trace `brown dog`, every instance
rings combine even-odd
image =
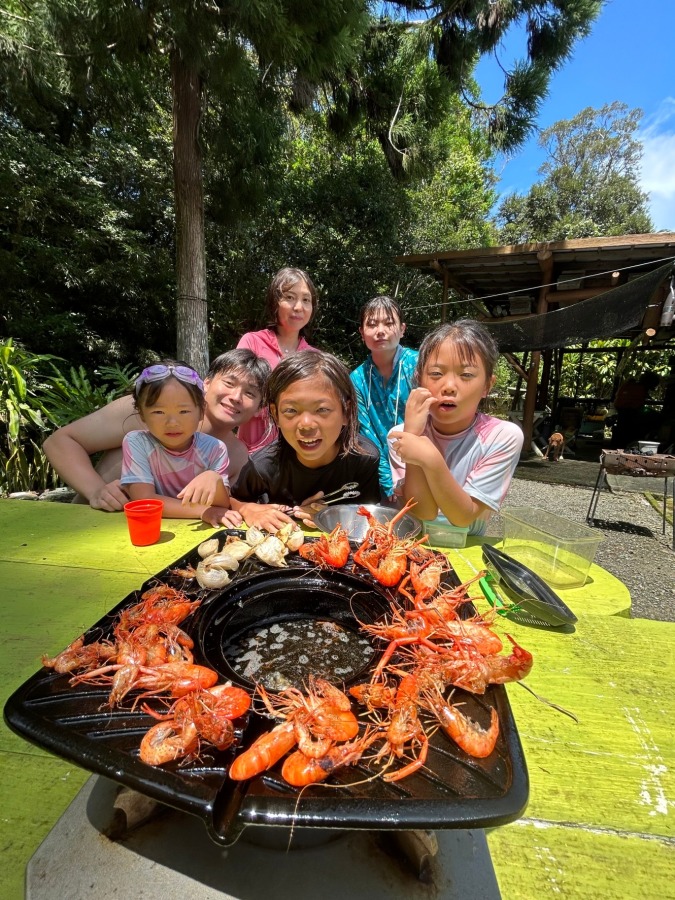
[[[558,432],[553,432],[549,438],[547,447],[543,458],[558,462],[562,457],[564,446],[564,436]]]

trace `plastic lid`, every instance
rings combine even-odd
[[[604,536],[593,529],[552,513],[542,508],[520,507],[501,509],[501,515],[505,519],[531,528],[550,538],[558,540],[567,540],[597,542],[604,540]]]

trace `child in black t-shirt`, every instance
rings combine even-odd
[[[347,368],[332,354],[302,350],[282,361],[273,372],[268,382],[267,397],[271,414],[280,431],[277,441],[254,454],[242,470],[232,489],[232,508],[240,512],[247,524],[274,531],[289,521],[291,515],[311,522],[309,514],[298,508],[350,482],[358,482],[361,503],[377,503],[379,499],[378,467],[379,453],[373,443],[358,435],[357,400]]]

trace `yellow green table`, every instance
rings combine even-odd
[[[572,635],[507,623],[508,632],[535,655],[535,664],[527,683],[540,696],[575,715],[577,722],[515,684],[507,688],[526,755],[531,782],[530,802],[524,817],[515,824],[492,830],[487,837],[503,900],[525,900],[544,896],[610,898],[675,897],[674,879],[673,778],[674,758],[675,624],[627,618],[631,600],[624,586],[595,565],[588,586],[561,595],[580,619]],[[122,515],[97,512],[82,506],[1,500],[0,505],[0,608],[3,616],[0,691],[2,702],[39,667],[41,654],[58,651],[143,581],[202,540],[211,530],[196,522],[164,520],[161,543],[147,548],[131,547]],[[4,864],[0,873],[0,897],[7,900],[22,897],[26,863],[90,775],[80,768],[54,757],[14,735],[3,725],[0,731],[0,758],[5,798],[0,833]],[[480,547],[475,545],[449,554],[460,578],[468,578],[481,564]]]

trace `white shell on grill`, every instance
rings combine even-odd
[[[290,551],[297,551],[304,542],[304,534],[298,525],[293,522],[288,522],[276,532],[276,537],[283,542]]]
[[[214,554],[203,560],[204,567],[215,568],[220,568],[235,572],[239,568],[239,563],[236,557],[225,548],[223,551]]]
[[[284,558],[289,552],[287,547],[276,536],[268,535],[263,542],[255,546],[255,554],[261,561],[269,565],[279,567],[288,567]]]
[[[255,547],[266,539],[266,534],[255,526],[248,527],[246,534],[246,541],[253,547]]]
[[[202,558],[206,558],[218,552],[219,548],[219,541],[215,538],[211,538],[201,543],[197,549],[198,553]]]
[[[231,534],[226,540],[223,550],[235,558],[236,560],[241,561],[247,558],[252,554],[254,549],[252,545],[241,539]]]
[[[230,578],[226,569],[222,568],[208,566],[204,560],[198,564],[196,571],[196,577],[199,584],[202,588],[212,590],[224,587],[230,582]]]

